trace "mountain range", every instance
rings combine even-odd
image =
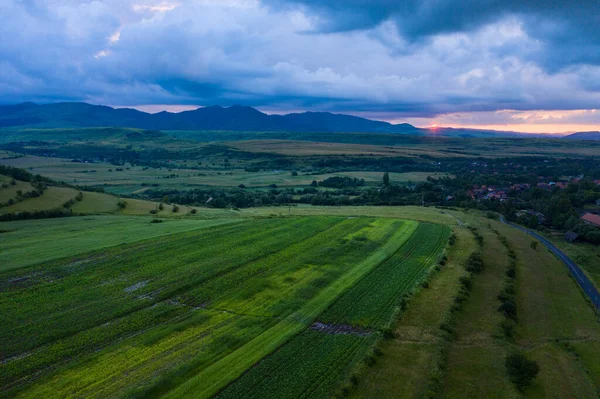
[[[282,115],[270,115],[248,106],[235,105],[230,107],[208,106],[189,111],[174,113],[164,111],[152,114],[129,108],[116,108],[79,102],[65,102],[39,105],[30,102],[21,104],[0,106],[0,128],[15,127],[59,128],[96,127],[126,127],[153,130],[203,130],[313,132],[331,133],[348,132],[424,135],[432,135],[448,137],[532,137],[529,135],[516,132],[441,127],[433,129],[418,128],[407,123],[394,124],[348,115],[325,112],[313,112],[293,113]],[[584,132],[568,136],[572,139],[598,139],[599,132]]]

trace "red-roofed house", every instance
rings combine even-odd
[[[600,215],[598,215],[590,213],[585,213],[581,218],[585,223],[593,225],[597,227],[600,227]]]

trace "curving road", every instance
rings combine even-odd
[[[600,309],[600,294],[594,285],[575,262],[570,259],[567,255],[548,240],[539,234],[531,230],[507,221],[501,216],[500,218],[501,222],[524,232],[535,238],[544,245],[567,266],[575,280],[584,292],[589,298],[596,309]]]

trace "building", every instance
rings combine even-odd
[[[600,227],[600,215],[598,215],[590,213],[585,213],[581,218],[586,224],[595,225],[593,226]]]

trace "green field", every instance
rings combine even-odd
[[[19,158],[0,159],[0,164],[28,169],[31,173],[38,174],[71,184],[102,187],[105,191],[123,195],[138,193],[150,188],[175,189],[202,187],[237,187],[241,184],[249,188],[266,188],[274,183],[279,187],[308,187],[313,180],[320,181],[333,176],[346,176],[364,179],[366,185],[380,185],[382,178],[382,172],[356,171],[322,174],[307,174],[300,172],[298,176],[292,176],[288,170],[273,170],[254,172],[248,172],[238,167],[226,170],[206,168],[151,168],[126,164],[120,167],[106,163],[92,163],[72,162],[66,159],[31,156],[24,156]],[[435,172],[411,172],[409,173],[390,173],[391,182],[399,183],[418,182],[426,180],[429,175],[436,178],[447,174]],[[117,167],[124,170],[116,171]]]
[[[36,197],[26,198],[19,195],[34,190],[33,186],[29,183],[16,180],[14,186],[9,182],[13,179],[0,175],[0,181],[6,181],[8,185],[4,188],[0,187],[0,213],[12,213],[57,210],[70,211],[73,215],[94,214],[148,215],[152,212],[161,217],[176,217],[188,214],[194,208],[197,212],[199,208],[188,206],[181,206],[173,204],[163,204],[163,210],[158,208],[159,203],[136,199],[124,199],[114,195],[96,192],[80,191],[70,187],[50,186],[45,189],[42,194]],[[205,208],[201,210],[203,217],[211,217],[215,215],[223,216],[228,214],[227,210]],[[70,201],[68,210],[64,205]],[[124,204],[125,208],[119,207],[120,202]],[[8,204],[8,200],[13,200],[14,204]]]
[[[2,223],[2,243],[8,264],[0,272],[0,308],[4,322],[0,328],[2,347],[2,397],[152,397],[165,395],[175,397],[209,397],[236,381],[229,389],[258,392],[263,389],[244,382],[252,373],[240,375],[266,357],[265,367],[274,367],[269,362],[274,358],[285,367],[334,367],[316,389],[313,379],[299,380],[294,391],[285,385],[268,388],[273,397],[293,396],[301,389],[313,389],[326,396],[358,361],[392,317],[401,295],[414,289],[427,276],[449,236],[448,227],[389,218],[303,217],[219,221],[171,220],[162,224],[148,224],[148,219],[119,216]],[[306,340],[329,348],[333,341],[337,350],[348,354],[338,359],[334,353],[314,364],[308,353],[302,363],[290,362],[289,352]],[[369,332],[359,337],[310,329],[315,321],[337,325],[351,325]],[[35,230],[47,236],[63,231],[63,244],[52,239],[42,240]],[[357,294],[361,298],[356,308],[347,306]],[[386,289],[373,289],[387,280]]]
[[[415,398],[433,396],[449,398],[510,397],[595,397],[600,390],[600,325],[563,265],[543,248],[531,249],[531,238],[478,213],[422,207],[326,207],[308,206],[251,208],[240,210],[200,209],[196,215],[183,214],[152,224],[153,217],[129,216],[126,211],[147,213],[156,204],[127,199],[132,205],[116,212],[104,202],[110,195],[84,192],[84,200],[74,205],[86,210],[106,205],[106,214],[0,223],[0,362],[0,397],[49,398],[77,397],[106,398],[186,397],[259,398],[329,397],[343,393],[353,398]],[[515,282],[518,314],[512,339],[502,335],[498,296],[505,283],[509,248],[516,253],[517,274]],[[542,371],[531,386],[521,394],[511,384],[504,367],[505,356],[518,349],[537,361]],[[474,277],[471,293],[456,312],[455,300],[469,255],[481,250],[486,268]],[[475,227],[484,240],[480,248],[468,227]],[[435,267],[443,253],[448,257],[443,266]],[[452,227],[455,243],[446,247]],[[382,338],[392,330],[393,338]]]
[[[152,238],[174,234],[227,223],[235,223],[240,220],[234,218],[210,220],[178,219],[169,219],[162,223],[150,223],[150,218],[119,216],[87,216],[80,217],[4,222],[0,224],[0,272],[66,257],[73,256],[90,251]]]

